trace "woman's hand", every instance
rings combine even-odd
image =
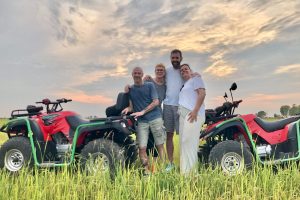
[[[143,81],[153,81],[153,79],[150,75],[146,75],[143,79]]]
[[[195,110],[194,110],[188,114],[188,120],[191,124],[192,123],[197,121],[197,116],[198,112]]]

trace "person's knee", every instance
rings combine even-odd
[[[161,145],[156,145],[156,148],[159,149],[163,149],[164,148],[164,144],[159,144]]]
[[[146,154],[146,147],[139,147],[139,153],[142,155]]]

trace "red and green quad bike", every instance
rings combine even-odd
[[[134,133],[135,122],[134,118],[127,116],[119,117],[121,116],[94,119],[92,120],[84,120],[76,113],[69,111],[63,111],[61,104],[71,101],[67,99],[59,99],[53,102],[48,99],[44,99],[42,102],[35,102],[43,104],[46,108],[46,112],[41,112],[44,107],[31,106],[27,106],[27,109],[12,111],[10,120],[0,128],[0,132],[6,132],[9,139],[0,147],[0,167],[11,172],[16,172],[25,167],[31,167],[35,166],[43,168],[54,167],[69,166],[73,164],[79,165],[90,174],[100,170],[104,171],[108,171],[113,179],[118,166],[123,167],[133,162],[136,157],[136,146],[131,134]]]
[[[210,109],[206,110],[206,127],[201,132],[200,139],[205,141],[200,145],[198,155],[202,162],[210,164],[214,167],[220,166],[224,173],[232,175],[240,173],[247,168],[251,168],[255,159],[260,164],[273,165],[283,164],[292,161],[300,161],[300,134],[299,130],[300,120],[300,115],[295,116],[275,121],[266,121],[253,114],[239,115],[234,114],[234,111],[243,100],[233,101],[232,90],[236,90],[237,86],[235,82],[230,89],[232,102],[227,100],[227,94],[225,93],[225,101],[222,106],[220,106],[215,109]]]

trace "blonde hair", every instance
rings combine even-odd
[[[155,69],[159,67],[163,68],[165,71],[166,69],[164,65],[165,64],[160,63],[156,65],[155,68]]]

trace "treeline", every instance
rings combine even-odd
[[[281,115],[279,114],[274,114],[274,118],[281,118],[291,116],[300,115],[300,105],[293,104],[292,106],[287,105],[283,105],[280,107],[280,111]],[[257,116],[263,118],[267,117],[267,113],[264,111],[258,111],[260,112],[256,113]]]
[[[299,115],[300,113],[300,105],[293,104],[292,106],[286,105],[281,106],[280,108],[280,112],[282,116],[290,116]]]

